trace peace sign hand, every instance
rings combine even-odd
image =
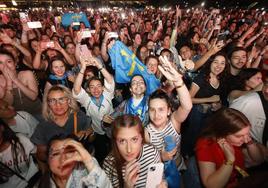
[[[158,65],[158,68],[163,75],[169,80],[173,82],[183,82],[182,77],[182,75],[173,67],[169,61],[166,56],[161,56],[159,57],[160,63],[160,65]]]

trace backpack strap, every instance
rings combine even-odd
[[[74,125],[73,123],[74,127],[74,135],[77,135],[77,112],[74,112]]]
[[[263,108],[265,113],[266,119],[263,132],[262,138],[262,142],[265,146],[266,145],[268,138],[268,102],[264,97],[261,91],[258,91],[260,92],[256,92],[258,93],[262,103]]]

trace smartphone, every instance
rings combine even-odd
[[[109,37],[110,38],[118,38],[119,37],[117,32],[110,32],[108,33]]]
[[[72,26],[80,26],[80,22],[74,22],[73,21]]]
[[[86,59],[90,57],[92,57],[91,51],[89,50],[86,44],[82,45],[80,45],[80,59]]]
[[[37,21],[33,22],[27,22],[28,27],[32,29],[41,28],[42,28],[42,25],[40,21]]]
[[[146,188],[155,188],[161,183],[164,171],[164,164],[162,163],[155,163],[157,164],[153,164],[149,165],[147,173],[146,186]]]
[[[92,37],[91,33],[89,29],[83,29],[82,32],[82,38],[91,38]]]
[[[41,42],[41,44],[40,44],[42,49],[53,48],[55,47],[55,45],[53,41],[48,41],[50,42]]]

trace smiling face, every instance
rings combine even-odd
[[[245,143],[245,141],[249,135],[250,126],[248,126],[241,129],[241,130],[233,134],[229,135],[226,137],[226,141],[230,144],[234,146],[237,146],[238,147]]]
[[[187,60],[191,59],[192,54],[191,53],[191,49],[187,46],[183,46],[180,50],[180,54],[183,60]]]
[[[232,53],[231,60],[231,69],[234,68],[232,69],[237,69],[239,70],[243,68],[246,63],[247,59],[247,56],[246,51],[242,50],[238,50],[240,51],[236,51]]]
[[[223,72],[226,64],[226,60],[224,56],[218,55],[220,56],[216,56],[214,60],[212,62],[210,68],[211,73],[215,75],[218,75]]]
[[[149,72],[153,74],[156,74],[158,69],[158,63],[157,59],[153,58],[150,58],[147,63],[146,65]]]
[[[52,62],[52,66],[51,69],[52,67],[52,71],[57,77],[61,77],[64,76],[66,69],[64,63],[60,60],[56,60]]]
[[[144,80],[141,76],[136,76],[132,78],[131,83],[130,90],[132,94],[133,95],[137,96],[144,95],[146,90],[146,88]]]
[[[75,162],[67,165],[63,166],[62,165],[63,162],[68,159],[74,155],[74,151],[70,149],[66,148],[64,148],[64,143],[67,141],[65,140],[57,140],[52,143],[49,152],[49,156],[48,161],[49,167],[53,175],[59,178],[68,178],[72,172],[76,164]]]
[[[138,124],[137,126],[129,127],[123,127],[118,130],[116,137],[116,144],[119,152],[123,159],[127,162],[129,162],[137,158],[140,154],[142,146],[142,136],[139,130]]]
[[[159,98],[155,98],[155,99],[150,100],[149,105],[149,115],[150,119],[154,126],[154,127],[159,128],[163,128],[166,124],[168,120],[168,117],[171,112],[171,110],[168,105],[166,100],[164,99]]]
[[[88,90],[91,95],[96,98],[99,99],[103,92],[104,88],[104,87],[101,82],[100,80],[91,80],[89,83],[89,85]]]

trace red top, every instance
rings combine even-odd
[[[216,169],[219,169],[224,162],[226,161],[225,158],[224,153],[219,145],[215,140],[206,138],[201,138],[197,141],[196,148],[196,153],[197,161],[202,161],[211,162],[215,163],[216,167]],[[241,147],[237,147],[233,146],[234,147],[235,157],[234,165],[238,166],[239,167],[244,170],[245,170],[244,163],[244,158],[243,156]],[[233,187],[237,185],[237,179],[240,174],[234,167],[228,183],[226,187]]]

